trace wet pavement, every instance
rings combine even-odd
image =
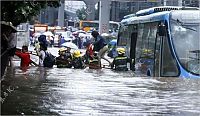
[[[176,115],[181,116],[185,115],[200,116],[200,79],[192,79],[168,77],[164,78],[134,77],[136,76],[133,71],[123,72],[116,72],[109,69],[100,69],[96,70],[87,68],[83,70],[82,69],[52,68],[31,67],[24,73],[17,65],[14,69],[9,68],[5,80],[1,82],[2,87],[1,94],[2,94],[1,101],[1,114],[8,115],[59,115],[81,115],[85,116],[90,115],[114,115],[112,116],[121,115],[172,115]]]

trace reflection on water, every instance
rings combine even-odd
[[[87,68],[83,70],[75,69],[58,69],[60,68],[47,69],[35,67],[31,67],[27,72],[22,72],[17,66],[13,71],[9,69],[9,72],[6,79],[1,83],[3,88],[1,93],[6,91],[11,86],[13,91],[9,93],[2,104],[1,110],[2,114],[22,114],[29,115],[27,114],[66,115],[137,115],[200,115],[200,80],[196,79],[166,78],[158,78],[134,77],[134,72],[115,72],[108,69],[96,70],[89,69]]]

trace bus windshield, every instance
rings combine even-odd
[[[99,28],[99,21],[80,21],[79,28],[87,32],[87,31],[98,30]],[[110,33],[115,32],[117,32],[119,29],[119,22],[115,22],[111,21],[109,23],[109,31]]]
[[[92,27],[97,28],[98,27],[98,23],[92,22],[83,22],[83,27]]]
[[[171,19],[170,22],[171,26],[170,27],[171,31],[171,35],[176,53],[181,64],[186,70],[194,74],[199,75],[200,75],[200,23],[194,22],[192,20],[189,22],[184,22],[177,19]]]

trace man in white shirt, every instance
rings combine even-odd
[[[39,51],[36,51],[39,57],[39,66],[43,66],[42,67],[44,66],[43,62],[45,58],[45,53],[47,49],[47,45],[46,47],[43,43],[40,43],[40,47]]]

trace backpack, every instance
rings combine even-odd
[[[52,68],[55,63],[55,56],[54,56],[50,53],[49,52],[45,52],[45,58],[43,62],[44,67],[47,67]]]

